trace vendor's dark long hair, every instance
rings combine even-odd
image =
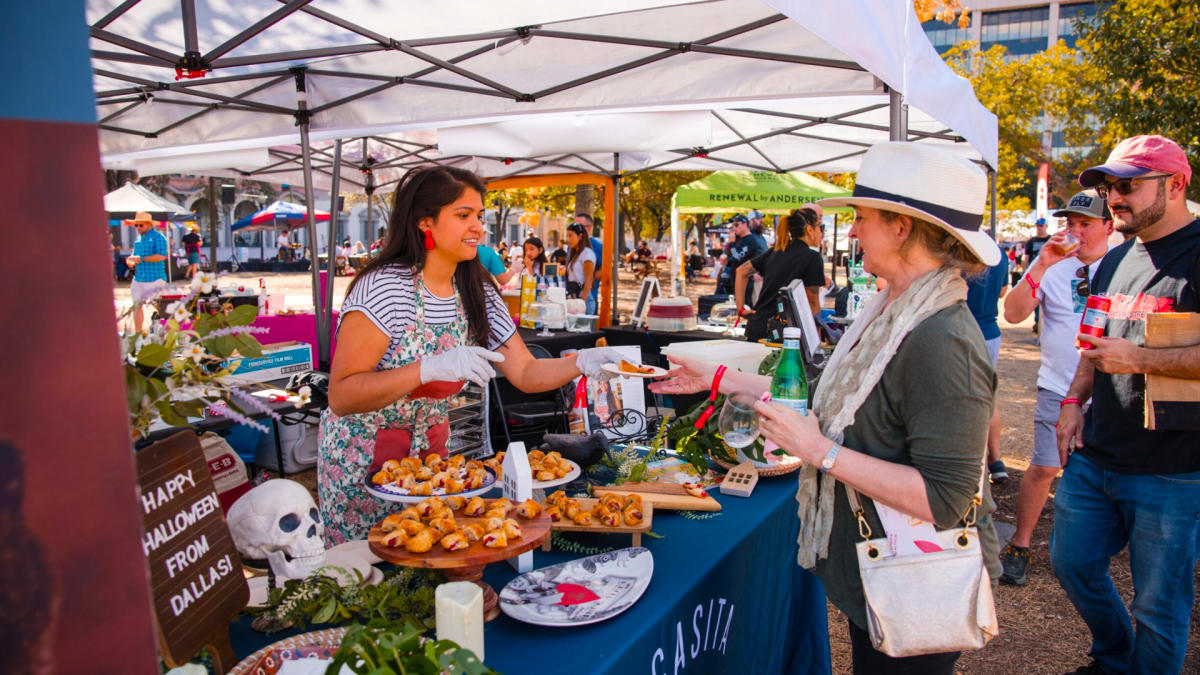
[[[442,209],[457,200],[467,188],[478,191],[482,198],[487,189],[481,179],[472,172],[453,167],[429,166],[409,171],[401,180],[394,194],[392,211],[382,249],[353,279],[347,291],[347,295],[361,279],[374,270],[393,264],[409,267],[416,273],[423,269],[426,257],[423,233],[417,225],[423,218],[436,218]],[[489,284],[498,291],[495,281],[476,258],[458,263],[454,277],[467,317],[470,337],[479,345],[488,346],[490,329],[486,301],[485,284]]]
[[[807,228],[816,225],[815,213],[807,209],[794,209],[781,221],[776,233],[776,240],[773,249],[777,251],[784,251],[791,245],[802,241],[807,232]]]
[[[567,226],[567,230],[577,233],[578,241],[574,246],[570,246],[570,252],[568,262],[568,266],[572,265],[578,256],[582,254],[586,247],[590,247],[590,237],[587,231],[583,225],[578,223],[573,223]]]

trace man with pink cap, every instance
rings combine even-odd
[[[1161,136],[1138,136],[1122,140],[1102,165],[1083,170],[1078,182],[1107,199],[1117,231],[1134,236],[1105,255],[1091,283],[1091,294],[1103,294],[1112,301],[1104,337],[1079,334],[1078,340],[1088,343],[1066,396],[1061,401],[1057,432],[1059,452],[1065,468],[1055,496],[1055,522],[1050,543],[1053,570],[1092,634],[1092,663],[1076,672],[1121,673],[1179,673],[1184,664],[1194,592],[1193,576],[1200,550],[1200,458],[1195,430],[1146,430],[1144,423],[1146,374],[1158,374],[1187,379],[1200,379],[1200,346],[1155,349],[1143,347],[1147,313],[1200,311],[1200,222],[1188,213],[1184,196],[1192,174],[1185,152],[1174,142]],[[1128,545],[1135,594],[1132,606],[1133,623],[1108,573],[1111,558]],[[1080,407],[1091,396],[1092,404],[1085,416]]]

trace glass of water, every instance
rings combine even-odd
[[[741,449],[753,444],[759,435],[759,416],[754,406],[757,400],[754,396],[743,392],[736,392],[727,396],[718,418],[718,426],[724,442],[731,447]]]

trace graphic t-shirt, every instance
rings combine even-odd
[[[723,291],[732,295],[734,289],[734,284],[736,269],[742,264],[752,260],[768,250],[764,237],[754,234],[749,234],[727,244],[725,248],[726,262],[721,274],[718,293]],[[753,280],[751,279],[747,285],[745,293],[746,302],[749,303],[753,295]]]
[[[1078,291],[1079,279],[1076,272],[1085,265],[1075,257],[1069,257],[1048,268],[1041,281],[1036,295],[1041,307],[1042,332],[1040,338],[1041,364],[1038,374],[1037,386],[1065,397],[1075,374],[1080,356],[1075,344],[1086,300]],[[1088,266],[1090,279],[1095,279],[1101,262],[1097,261]]]
[[[1105,336],[1123,338],[1139,346],[1144,344],[1146,314],[1158,312],[1200,312],[1200,220],[1195,220],[1175,233],[1145,244],[1135,237],[1111,250],[1103,260],[1092,284],[1093,293],[1104,294],[1112,300]],[[1109,375],[1097,369],[1094,376],[1092,406],[1086,416],[1082,453],[1105,469],[1128,474],[1173,474],[1200,471],[1200,451],[1196,433],[1188,431],[1151,431],[1144,428],[1144,413],[1146,376],[1142,374]]]

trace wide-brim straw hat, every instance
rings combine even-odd
[[[888,142],[872,146],[864,155],[852,197],[822,199],[816,202],[820,207],[860,206],[889,211],[918,218],[944,229],[961,242],[985,265],[992,266],[1000,261],[1001,253],[996,243],[982,227],[988,187],[987,177],[980,168],[965,158],[938,147],[908,142]]]
[[[127,219],[123,221],[123,225],[135,226],[144,223],[153,226],[155,221],[149,212],[137,212],[133,219]]]

